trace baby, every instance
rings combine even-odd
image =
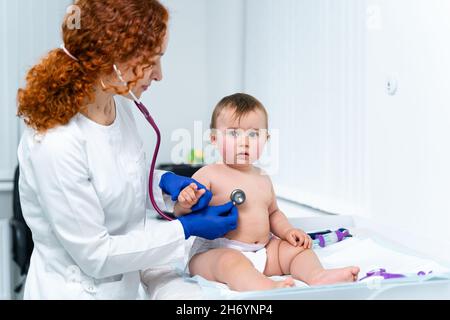
[[[276,197],[270,178],[253,164],[260,157],[268,138],[268,115],[263,105],[254,97],[244,94],[235,94],[221,100],[213,112],[211,126],[211,142],[218,148],[223,160],[219,163],[207,166],[199,170],[193,177],[208,188],[214,194],[210,205],[220,205],[230,201],[230,195],[233,190],[240,189],[246,193],[246,202],[238,207],[239,212],[238,227],[223,238],[211,240],[196,237],[190,255],[189,268],[191,275],[199,275],[206,279],[227,284],[232,290],[241,291],[263,290],[293,286],[295,281],[290,277],[283,281],[270,280],[269,276],[289,275],[310,285],[321,285],[356,281],[359,271],[358,267],[325,270],[312,249],[312,240],[304,231],[294,228],[278,207]],[[175,206],[175,214],[179,216],[190,213],[192,208],[204,192],[197,190],[195,183],[182,190]]]

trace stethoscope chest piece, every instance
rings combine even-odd
[[[234,205],[241,205],[245,202],[246,198],[245,192],[239,189],[235,189],[231,194],[230,198]]]

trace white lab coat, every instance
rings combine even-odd
[[[182,260],[185,254],[184,231],[179,221],[161,223],[159,228],[150,230],[146,226],[146,209],[151,210],[148,198],[148,169],[143,148],[129,104],[121,97],[116,97],[117,117],[112,126],[102,126],[79,114],[72,119],[69,124],[52,129],[42,136],[38,135],[30,128],[25,129],[18,151],[21,174],[19,184],[21,203],[24,217],[33,234],[34,248],[24,294],[24,299],[137,299],[140,280],[140,270],[164,265]],[[156,171],[153,192],[160,208],[168,211],[173,210],[173,202],[158,187],[162,172]]]

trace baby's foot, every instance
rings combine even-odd
[[[275,281],[262,275],[261,279],[252,279],[254,280],[249,282],[247,281],[240,281],[239,287],[230,282],[228,285],[231,290],[240,291],[252,291],[271,290],[276,289],[293,287],[295,285],[294,280],[290,277],[280,281]]]
[[[347,268],[333,269],[325,269],[321,271],[314,277],[312,279],[309,284],[312,285],[323,285],[340,283],[347,282],[353,282],[357,281],[357,279],[360,269],[357,267],[345,267]]]
[[[294,280],[290,277],[287,278],[281,281],[274,281],[274,284],[273,289],[284,288],[293,287],[295,285]]]

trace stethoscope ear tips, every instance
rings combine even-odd
[[[234,205],[241,205],[245,202],[246,198],[245,192],[239,189],[235,189],[231,194],[230,198]]]

